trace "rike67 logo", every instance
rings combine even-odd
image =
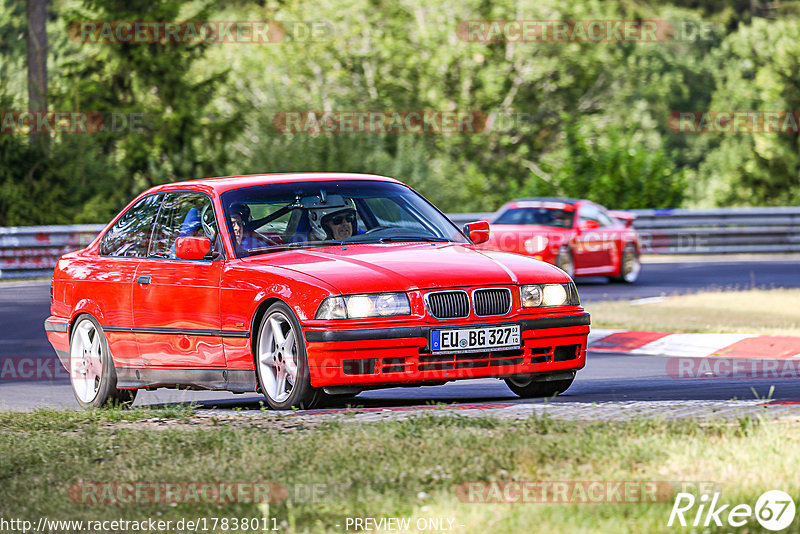
[[[732,527],[741,527],[751,522],[753,517],[764,529],[771,531],[779,531],[785,529],[791,525],[795,517],[796,510],[794,500],[786,492],[779,490],[771,490],[762,494],[758,499],[754,508],[747,504],[741,504],[731,507],[731,504],[719,504],[720,493],[716,492],[712,495],[704,494],[697,498],[692,494],[680,492],[676,495],[674,504],[668,521],[667,526],[698,527],[722,527],[726,525]]]

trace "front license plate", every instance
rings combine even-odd
[[[431,330],[431,352],[472,352],[483,351],[487,349],[511,349],[520,347],[520,325],[511,325],[454,329]]]

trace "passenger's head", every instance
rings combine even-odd
[[[246,226],[250,219],[250,210],[248,206],[244,204],[237,204],[232,204],[230,211],[230,222],[237,244],[241,244],[242,240],[243,240]]]
[[[309,220],[311,228],[311,238],[319,240],[339,240],[344,239],[356,234],[357,230],[357,214],[355,204],[352,199],[345,199],[345,206],[341,206],[330,208],[320,208],[309,210]]]
[[[241,244],[244,236],[244,223],[240,214],[236,213],[232,213],[230,217],[230,222],[234,235],[237,244]]]

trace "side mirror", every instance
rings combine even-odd
[[[599,222],[594,220],[587,220],[580,222],[580,223],[578,228],[583,231],[593,230],[599,228]]]
[[[175,243],[175,253],[177,258],[185,260],[202,260],[208,255],[211,250],[211,240],[206,237],[189,236],[191,237],[178,237]]]
[[[474,244],[480,244],[489,240],[490,232],[489,222],[485,221],[476,221],[464,225],[463,230],[464,232]]]
[[[629,228],[633,227],[633,223],[637,216],[633,213],[625,211],[615,210],[608,213],[613,217],[621,221],[625,226]]]

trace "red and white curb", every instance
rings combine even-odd
[[[782,336],[771,336],[751,334],[680,334],[661,332],[632,331],[605,329],[592,329],[589,337],[587,350],[595,352],[606,352],[675,357],[701,358],[710,357],[753,359],[800,359],[800,337]]]

